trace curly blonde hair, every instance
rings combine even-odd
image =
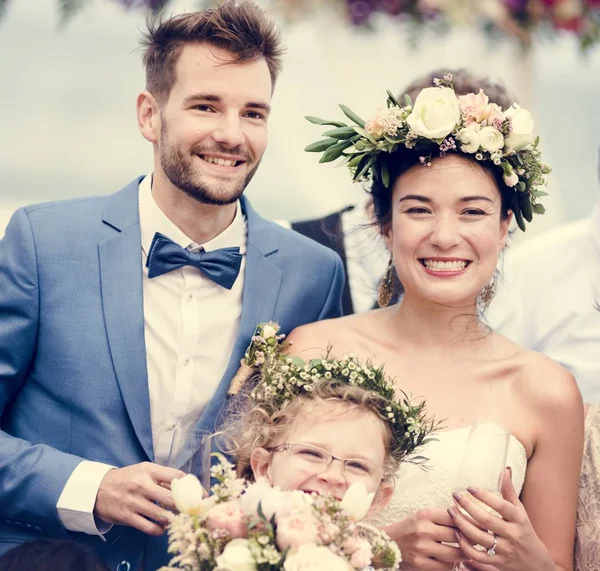
[[[281,405],[274,400],[255,401],[247,394],[240,394],[231,408],[220,436],[223,451],[235,458],[239,476],[250,480],[254,479],[250,463],[253,450],[260,447],[269,448],[281,440],[301,414],[306,414],[325,404],[335,404],[348,407],[347,410],[361,410],[373,414],[379,421],[383,430],[386,455],[384,467],[388,476],[392,477],[399,465],[399,459],[392,454],[391,448],[393,436],[389,424],[383,415],[387,402],[382,396],[359,387],[345,384],[333,379],[324,379],[314,384],[310,393],[299,395]]]

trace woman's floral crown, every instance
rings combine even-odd
[[[349,126],[341,122],[324,120],[314,117],[305,117],[312,123],[334,127],[324,133],[325,138],[306,147],[307,152],[322,152],[320,163],[330,162],[342,157],[351,171],[354,181],[371,181],[375,176],[387,188],[390,182],[390,174],[385,160],[381,160],[381,153],[392,153],[401,147],[412,149],[419,154],[419,161],[428,167],[435,156],[443,157],[447,152],[459,152],[474,156],[477,161],[488,161],[502,170],[504,183],[511,189],[508,206],[514,213],[518,226],[525,231],[525,221],[530,222],[534,213],[543,214],[544,208],[537,199],[548,194],[541,189],[546,185],[544,177],[551,169],[542,162],[537,139],[533,133],[534,122],[530,113],[515,103],[507,111],[489,101],[483,90],[456,97],[450,74],[434,81],[436,87],[426,88],[419,93],[413,106],[410,96],[405,95],[405,105],[401,106],[388,90],[387,108],[379,110],[375,118],[366,122],[345,106],[339,105],[343,112],[354,124]]]
[[[327,381],[358,387],[382,398],[384,403],[378,413],[390,428],[392,435],[390,450],[392,457],[401,462],[418,447],[429,442],[426,438],[436,427],[434,421],[426,416],[424,402],[412,404],[403,392],[401,398],[396,397],[398,390],[391,379],[386,376],[382,367],[374,367],[369,364],[361,365],[355,356],[350,354],[339,360],[331,358],[315,359],[306,362],[300,358],[283,353],[285,335],[279,334],[279,324],[271,322],[258,325],[238,371],[231,383],[229,394],[236,395],[250,378],[258,377],[258,381],[249,392],[250,399],[257,404],[263,402],[272,404],[279,408],[294,398],[311,393],[316,383]],[[419,457],[412,457],[411,461],[423,460]]]

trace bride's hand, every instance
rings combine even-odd
[[[451,571],[455,562],[468,559],[460,549],[451,545],[445,545],[441,543],[456,543],[456,528],[449,514],[444,509],[426,509],[385,528],[386,533],[398,544],[402,555],[401,571]]]
[[[512,483],[510,469],[506,468],[501,485],[502,499],[488,491],[469,488],[469,493],[455,494],[454,499],[478,525],[474,525],[456,507],[448,510],[454,525],[458,530],[456,537],[462,550],[469,560],[480,565],[474,565],[474,569],[484,569],[490,565],[506,571],[515,571],[554,570],[555,566],[545,546],[535,533],[524,507],[520,501]],[[473,498],[486,505],[502,516],[501,518],[478,505]],[[474,545],[485,547],[484,551],[475,550]]]

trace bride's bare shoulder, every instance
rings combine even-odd
[[[329,352],[345,352],[344,348],[356,334],[360,327],[360,323],[365,318],[360,314],[319,321],[301,326],[293,330],[287,338],[289,345],[287,352],[305,358],[315,358],[322,357]]]

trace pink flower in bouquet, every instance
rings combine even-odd
[[[480,123],[487,118],[489,100],[486,94],[485,94],[481,88],[477,94],[471,93],[464,95],[458,96],[459,107],[461,112],[465,118],[473,120]]]
[[[318,531],[315,519],[308,514],[301,513],[281,518],[278,522],[277,528],[276,539],[277,544],[280,550],[290,549],[294,550],[298,549],[301,545],[318,543]]]
[[[370,565],[372,561],[373,554],[371,546],[368,541],[363,538],[357,537],[352,537],[347,540],[344,546],[344,550],[351,554],[350,563],[355,569],[361,569]]]
[[[211,530],[222,530],[227,532],[230,537],[235,538],[243,538],[247,537],[248,529],[242,510],[237,502],[229,501],[215,505],[210,511],[206,523],[206,527]]]

